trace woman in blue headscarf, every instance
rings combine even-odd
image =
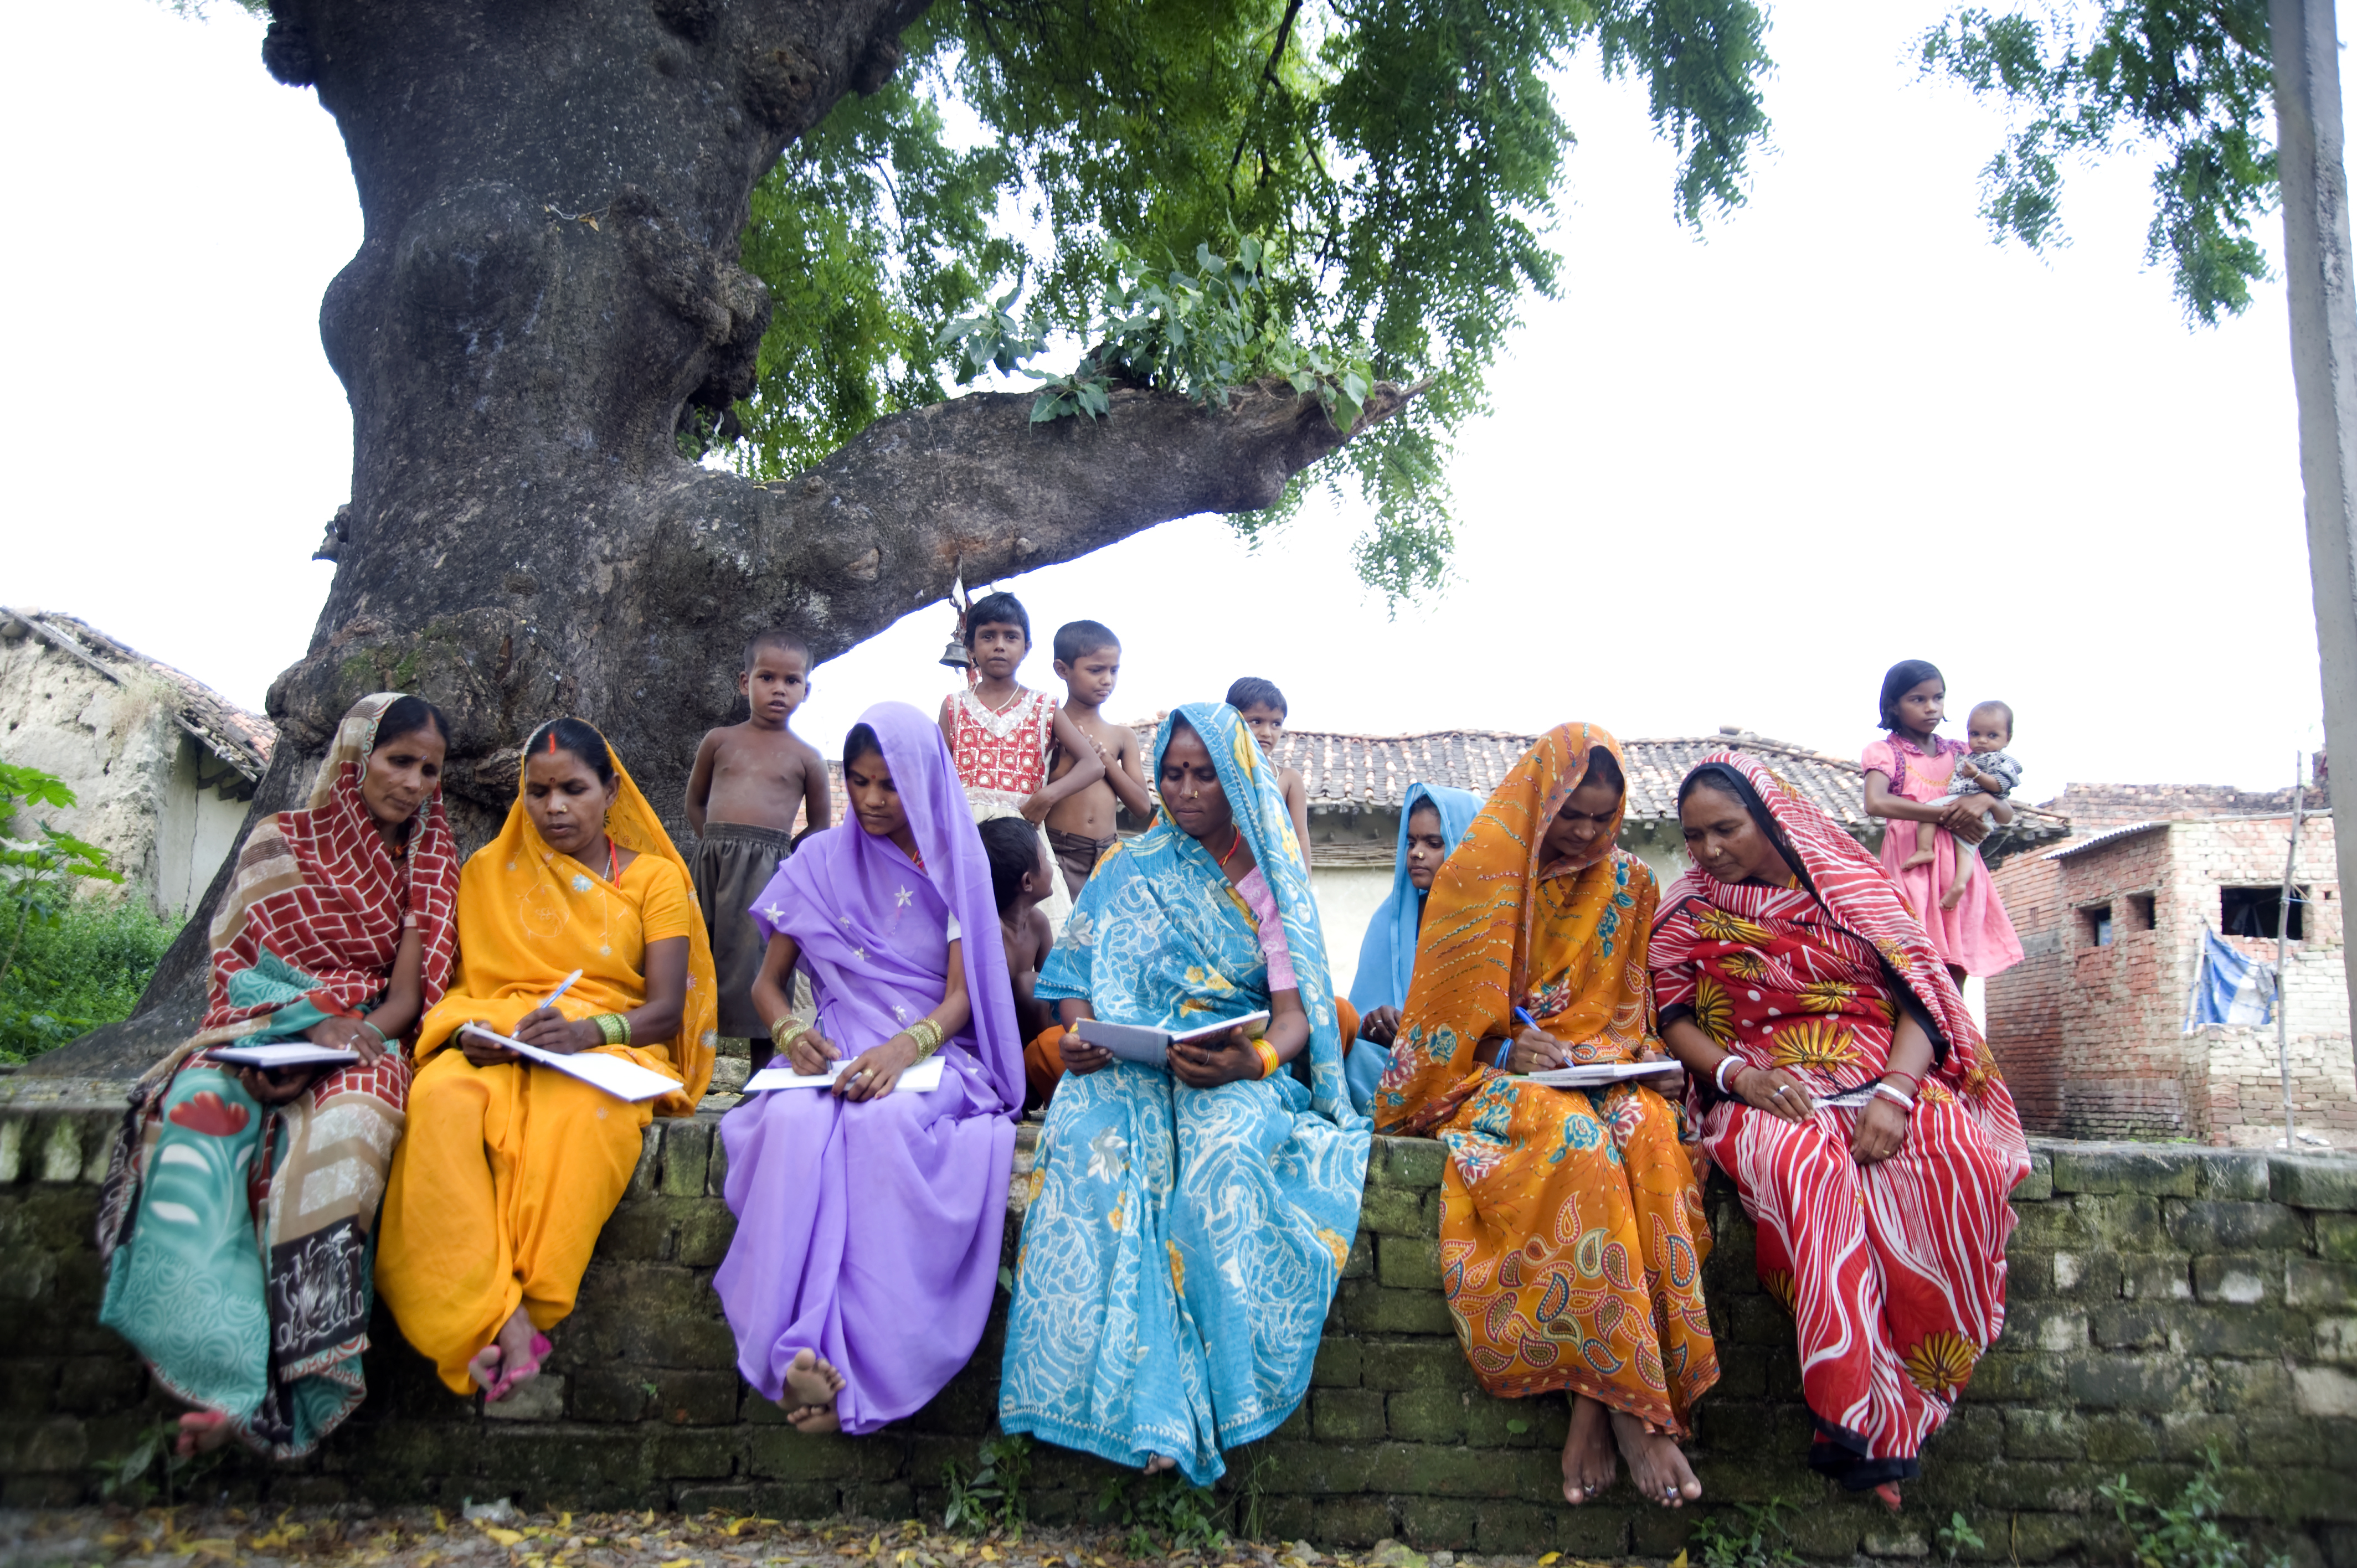
[[[1480,799],[1467,790],[1416,782],[1409,785],[1405,800],[1391,896],[1374,912],[1361,943],[1357,972],[1348,998],[1361,1017],[1356,1039],[1347,1043],[1347,1074],[1353,1107],[1362,1114],[1369,1114],[1376,1086],[1390,1061],[1390,1049],[1412,978],[1426,898],[1440,866],[1464,835],[1481,806]]]
[[[1266,1434],[1288,1416],[1305,1394],[1327,1310],[1354,1236],[1372,1130],[1351,1106],[1324,949],[1306,868],[1274,770],[1232,707],[1190,703],[1165,718],[1154,751],[1162,811],[1155,825],[1101,859],[1033,993],[1057,1002],[1067,1027],[1090,1017],[1182,1031],[1266,1008],[1273,1017],[1260,1039],[1235,1029],[1200,1045],[1173,1044],[1163,1066],[1120,1061],[1067,1035],[1062,1080],[1037,1149],[999,1393],[1001,1428],[1207,1486],[1225,1471],[1221,1452]]]

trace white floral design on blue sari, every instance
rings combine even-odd
[[[1351,1107],[1324,949],[1304,865],[1274,773],[1232,708],[1196,703],[1166,719],[1154,746],[1157,775],[1175,721],[1184,720],[1205,740],[1239,825],[1275,895],[1310,1027],[1308,1087],[1287,1074],[1196,1091],[1161,1069],[1122,1062],[1060,1080],[1038,1152],[1023,1230],[1000,1392],[1000,1425],[1135,1466],[1163,1455],[1199,1487],[1224,1473],[1222,1451],[1265,1435],[1287,1417],[1305,1394],[1329,1305],[1355,1233],[1372,1126]],[[1210,853],[1165,819],[1101,860],[1034,991],[1041,999],[1084,997],[1108,1020],[1185,1028],[1268,1006],[1267,971],[1254,925]]]

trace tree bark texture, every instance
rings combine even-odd
[[[602,727],[652,801],[675,820],[700,733],[729,718],[742,644],[762,627],[791,624],[826,659],[946,592],[955,571],[976,582],[1068,559],[1178,515],[1271,505],[1290,476],[1341,444],[1320,406],[1281,385],[1248,387],[1211,412],[1173,393],[1123,390],[1104,420],[1029,423],[1030,396],[981,393],[878,421],[820,466],[766,487],[683,461],[673,435],[686,405],[722,409],[750,390],[770,299],[736,258],[752,188],[774,159],[847,92],[875,91],[899,63],[898,35],[927,0],[275,0],[264,62],[282,82],[314,87],[345,138],[365,220],[364,242],[324,297],[321,338],[355,417],[352,490],[333,538],[339,570],[306,655],[274,682],[267,704],[281,736],[248,823],[298,799],[345,708],[370,690],[414,691],[441,704],[454,725],[446,790],[463,844],[482,843],[513,799],[521,740],[544,718],[576,714]],[[229,880],[227,865],[151,983],[139,1017],[43,1058],[49,1072],[91,1072],[141,1065],[187,1031],[201,1008],[209,919]],[[1384,386],[1369,400],[1371,421],[1397,411],[1407,395]]]

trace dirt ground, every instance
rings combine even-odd
[[[347,1509],[294,1509],[264,1518],[238,1509],[107,1509],[0,1512],[0,1568],[104,1565],[108,1568],[1118,1568],[1145,1561],[1189,1568],[1608,1568],[1558,1553],[1493,1557],[1418,1552],[1392,1541],[1363,1551],[1323,1552],[1310,1543],[1178,1542],[1129,1533],[1066,1530],[953,1535],[918,1520],[893,1523],[851,1520],[801,1524],[711,1514],[696,1519],[652,1513],[528,1514],[494,1505],[476,1518],[454,1518],[434,1509],[388,1509],[362,1518]]]

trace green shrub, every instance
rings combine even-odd
[[[102,1026],[128,1017],[180,925],[152,915],[143,899],[135,897],[118,903],[91,898],[71,900],[47,924],[27,924],[15,959],[0,980],[0,1063],[20,1063]]]

